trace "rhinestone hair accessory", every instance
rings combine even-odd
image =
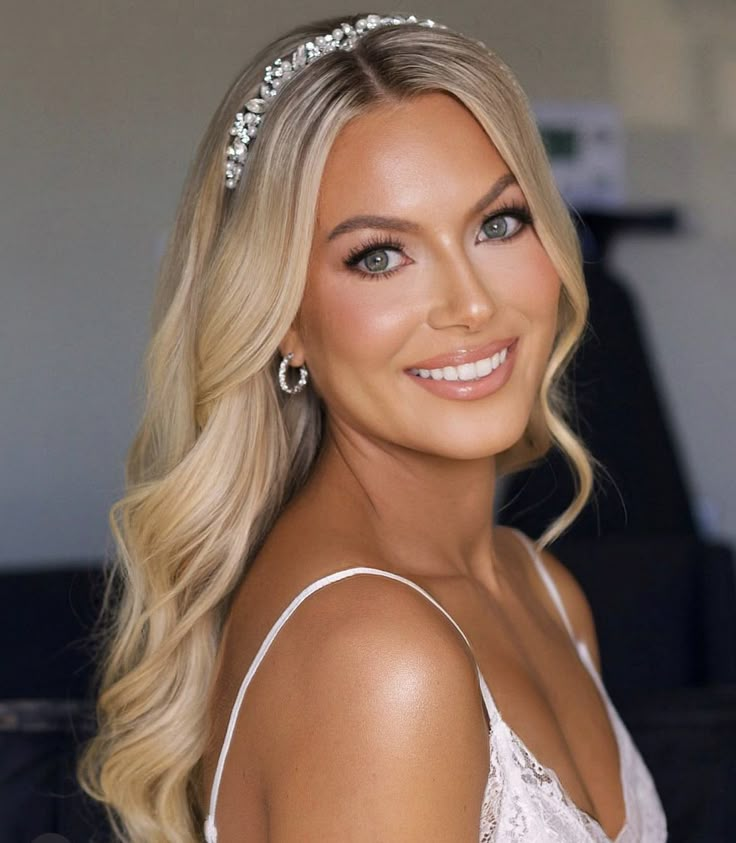
[[[233,190],[239,182],[248,153],[268,106],[285,83],[303,68],[325,54],[338,50],[350,51],[360,37],[370,31],[380,27],[410,23],[428,27],[447,29],[446,26],[429,19],[418,20],[414,15],[382,16],[378,14],[371,14],[357,20],[354,25],[344,22],[330,32],[300,44],[289,59],[278,58],[266,67],[259,91],[260,96],[249,99],[237,114],[229,132],[231,139],[226,151],[225,176],[225,186]]]

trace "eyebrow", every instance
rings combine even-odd
[[[419,224],[398,217],[371,215],[358,215],[349,218],[335,226],[326,238],[328,242],[345,233],[366,228],[383,229],[389,229],[411,233],[416,233],[420,228]],[[499,197],[511,184],[519,184],[513,174],[507,173],[499,178],[492,186],[489,191],[476,202],[471,210],[471,215],[478,214]]]

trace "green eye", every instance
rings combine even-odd
[[[364,259],[366,265],[371,270],[375,270],[380,272],[384,271],[388,268],[389,264],[387,256],[387,250],[378,250],[369,253]]]
[[[507,235],[509,228],[508,217],[495,217],[490,219],[486,225],[486,231],[492,238],[502,238]]]
[[[518,234],[527,226],[532,224],[532,218],[527,208],[510,206],[498,210],[484,220],[482,227],[490,240],[510,240]]]

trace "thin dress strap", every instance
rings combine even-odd
[[[358,566],[326,575],[308,585],[293,599],[274,624],[260,647],[241,684],[232,709],[226,733],[217,764],[210,797],[209,812],[204,825],[206,843],[217,843],[217,830],[215,824],[215,810],[225,763],[228,754],[245,693],[257,669],[281,628],[302,602],[315,591],[337,581],[356,574],[372,574],[387,577],[407,584],[430,600],[451,622],[462,636],[472,653],[472,648],[468,639],[458,624],[433,596],[411,580],[394,573],[371,567]],[[491,715],[489,708],[493,703],[477,663],[474,658],[479,679],[483,700],[490,719]]]
[[[545,584],[549,593],[557,607],[560,614],[573,642],[578,646],[578,642],[567,614],[561,597],[553,579],[549,573],[534,545],[528,537],[522,532],[516,528],[511,528],[520,538],[527,548],[543,581]]]
[[[608,702],[610,708],[612,704],[597,666],[593,659],[586,642],[577,638],[565,610],[563,602],[553,579],[549,573],[539,554],[530,539],[522,532],[516,528],[511,528],[516,532],[528,549],[534,561],[538,571],[558,609],[571,638],[585,666],[592,677],[601,694]]]

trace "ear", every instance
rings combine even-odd
[[[290,362],[290,365],[298,368],[304,364],[306,355],[298,323],[298,319],[295,319],[279,344],[279,350],[283,358],[291,351],[294,355]]]

